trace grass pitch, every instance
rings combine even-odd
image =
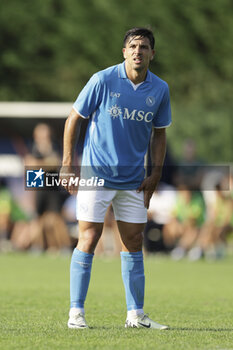
[[[233,257],[224,260],[210,263],[202,261],[191,263],[187,261],[174,262],[164,257],[145,257],[146,283],[146,290],[145,311],[150,313],[151,318],[161,323],[170,325],[171,329],[167,331],[161,331],[142,329],[124,329],[126,313],[123,284],[121,279],[120,264],[120,259],[100,258],[94,258],[92,276],[86,306],[86,319],[91,328],[86,330],[69,330],[66,325],[68,316],[69,302],[69,257],[43,255],[39,256],[24,254],[8,254],[0,256],[0,348],[5,350],[12,349],[60,349],[93,349],[120,350],[137,349],[141,350],[158,349],[171,350],[192,349],[233,349]]]

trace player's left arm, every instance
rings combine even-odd
[[[156,189],[160,180],[162,173],[162,169],[166,152],[166,128],[154,128],[151,141],[151,147],[152,167],[152,171],[150,176],[144,179],[137,192],[144,191],[144,204],[147,209],[149,208],[150,198],[151,200],[152,195]]]

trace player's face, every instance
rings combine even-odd
[[[134,70],[141,71],[147,69],[148,69],[150,62],[153,58],[154,54],[154,50],[151,48],[149,39],[146,37],[137,37],[137,36],[129,39],[127,43],[125,48],[123,48],[123,54],[126,61],[126,63],[130,68]]]

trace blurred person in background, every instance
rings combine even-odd
[[[229,177],[223,177],[221,181],[216,185],[215,195],[215,199],[214,203],[211,203],[211,207],[209,210],[209,214],[205,223],[202,228],[198,237],[195,243],[195,247],[190,251],[190,255],[194,260],[198,260],[203,256],[209,259],[216,259],[224,257],[226,251],[227,245],[227,241],[228,237],[233,231],[233,201],[232,180],[232,176]],[[224,182],[229,182],[228,187]],[[225,189],[230,188],[227,190]]]
[[[164,226],[169,223],[172,217],[176,201],[176,188],[163,182],[159,182],[158,189],[154,192],[150,201],[150,205],[147,213],[148,219],[144,232],[144,245],[146,252],[155,252],[159,251],[162,252],[166,252],[170,250],[169,245],[165,244],[163,230],[164,232]]]
[[[199,190],[203,175],[203,167],[204,163],[197,155],[197,146],[195,140],[189,138],[184,141],[183,146],[182,158],[176,170],[175,181],[176,186],[183,185],[188,186],[190,190]]]
[[[70,239],[67,228],[63,219],[60,214],[64,200],[64,192],[60,191],[55,185],[51,190],[38,189],[34,191],[36,216],[29,222],[20,222],[14,229],[12,236],[15,246],[19,249],[30,249],[57,251],[65,250],[70,248]],[[39,123],[35,128],[33,132],[33,141],[31,153],[27,154],[25,157],[25,166],[34,170],[41,167],[45,169],[48,172],[54,172],[58,173],[58,167],[61,162],[61,158],[52,138],[52,130],[46,123]]]
[[[16,200],[13,197],[11,193],[4,180],[2,178],[0,181],[0,251],[8,251],[14,249],[13,236],[13,231],[17,225],[21,222],[28,222],[29,219],[27,215]]]
[[[182,259],[193,246],[199,234],[201,228],[204,223],[205,219],[205,204],[201,192],[196,191],[192,191],[185,185],[180,185],[178,189],[177,197],[175,205],[173,209],[172,216],[171,220],[164,226],[163,235],[165,245],[170,249],[174,248],[171,253],[171,256],[176,260]]]

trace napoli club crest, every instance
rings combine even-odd
[[[146,100],[146,104],[150,107],[154,105],[155,103],[155,98],[152,96],[148,96]]]

